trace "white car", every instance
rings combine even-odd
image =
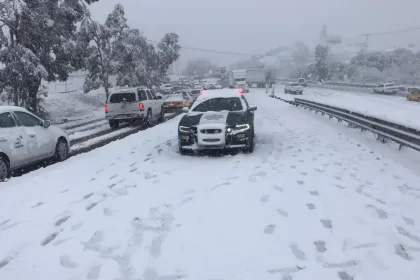
[[[284,88],[284,93],[287,94],[287,93],[296,94],[302,95],[303,91],[303,86],[298,83],[294,82],[290,83]]]
[[[0,182],[5,180],[10,174],[10,172],[18,168],[40,161],[53,158],[58,161],[62,161],[68,158],[70,150],[70,141],[66,132],[58,127],[51,126],[51,122],[47,120],[42,120],[22,107],[8,106],[0,106]]]
[[[392,83],[381,83],[383,84],[379,84],[373,89],[374,93],[381,93],[396,94],[398,91],[400,87]]]
[[[235,87],[239,89],[241,93],[249,93],[249,88],[248,84],[239,84]]]
[[[161,95],[156,96],[156,94],[152,90],[142,87],[136,87],[132,88],[125,88],[117,89],[110,93],[105,106],[105,117],[109,122],[110,127],[116,130],[121,122],[140,120],[146,125],[150,125],[153,120],[157,120],[161,123],[164,119],[164,114],[163,99]]]
[[[170,84],[165,84],[160,87],[160,89],[164,92],[168,93],[172,92],[172,85]]]

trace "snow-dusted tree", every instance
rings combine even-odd
[[[84,86],[84,92],[89,91],[104,86],[107,98],[109,94],[109,88],[112,86],[109,81],[109,76],[115,73],[119,58],[118,47],[123,39],[125,33],[128,28],[127,21],[125,17],[123,5],[117,4],[107,18],[105,24],[101,24],[93,20],[89,17],[85,18],[82,22],[78,36],[79,49],[80,45],[85,47],[87,56],[85,64],[88,72]]]
[[[72,66],[73,59],[71,38],[76,30],[76,25],[85,15],[87,11],[86,3],[93,2],[89,0],[68,0],[64,1],[44,0],[3,0],[0,4],[0,61],[2,65],[0,76],[2,87],[8,91],[15,104],[23,106],[34,112],[38,112],[41,97],[44,92],[41,87],[42,78],[48,81],[67,80],[69,72],[75,70]]]
[[[158,46],[158,64],[159,68],[157,69],[159,73],[162,78],[166,75],[170,65],[176,61],[179,58],[180,54],[181,47],[178,43],[180,37],[175,33],[167,33],[161,40]]]
[[[328,61],[327,63],[328,54],[329,50],[327,46],[318,45],[315,49],[315,70],[319,81],[323,81],[327,78],[328,72]]]

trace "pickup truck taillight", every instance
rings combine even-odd
[[[140,111],[144,111],[144,104],[143,103],[139,103],[139,109]]]
[[[105,105],[104,109],[106,114],[107,112],[108,114],[108,105]]]

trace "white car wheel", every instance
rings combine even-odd
[[[60,139],[57,144],[56,147],[55,157],[57,161],[61,162],[67,159],[69,154],[69,149],[68,145],[65,140]]]
[[[8,179],[9,171],[9,165],[7,161],[4,158],[0,157],[0,182],[3,182],[7,177]]]

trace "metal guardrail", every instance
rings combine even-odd
[[[377,135],[378,139],[383,142],[387,139],[394,141],[400,145],[400,150],[404,145],[420,152],[420,130],[374,117],[361,114],[345,109],[312,101],[296,98],[293,100],[285,100],[278,97],[274,97],[278,99],[293,105],[298,106],[321,113],[323,115],[327,114],[330,118],[336,118],[339,122],[344,121],[350,124],[354,127],[359,128],[363,131],[366,130],[370,131]]]

